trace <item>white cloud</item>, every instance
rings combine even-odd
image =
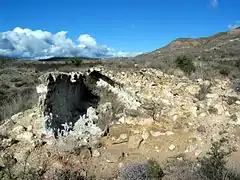
[[[219,0],[211,0],[211,3],[212,7],[216,8],[219,4]]]
[[[240,27],[240,21],[236,21],[236,22],[237,23],[228,25],[228,29],[231,30],[235,29],[239,27]]]
[[[80,35],[78,39],[80,43],[81,44],[86,46],[95,47],[97,44],[95,39],[88,34],[82,34],[84,35]]]
[[[77,56],[100,57],[128,57],[140,54],[136,52],[126,52],[118,51],[112,48],[102,45],[98,45],[95,39],[88,34],[84,34],[79,36],[78,40],[75,42],[71,39],[67,37],[67,32],[63,31],[53,34],[51,32],[39,30],[23,29],[18,27],[10,31],[4,32],[0,32],[0,55],[5,56],[17,57],[24,58],[31,58],[35,59],[39,58],[56,57]]]

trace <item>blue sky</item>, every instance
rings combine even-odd
[[[50,32],[54,34],[61,31],[68,31],[66,37],[70,39],[75,43],[81,34],[88,34],[101,45],[101,48],[114,48],[113,51],[136,52],[145,52],[154,50],[165,45],[176,38],[183,37],[191,37],[208,36],[221,31],[227,31],[229,25],[233,25],[240,22],[240,0],[172,0],[168,1],[154,0],[123,0],[119,1],[115,0],[45,0],[1,0],[0,23],[0,32],[12,31],[16,27],[31,29],[32,31],[39,30]],[[4,46],[5,41],[3,41],[1,46]]]

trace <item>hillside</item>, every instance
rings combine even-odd
[[[194,61],[197,70],[210,71],[218,71],[222,68],[231,68],[232,74],[238,74],[240,61],[240,29],[238,28],[227,32],[218,33],[214,35],[209,37],[197,38],[180,38],[175,40],[166,46],[149,53],[148,53],[135,57],[135,60],[141,65],[150,67],[159,68],[167,72],[171,72],[175,69],[174,62],[178,56],[185,55]]]

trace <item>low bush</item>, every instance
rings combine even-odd
[[[211,85],[207,85],[203,84],[204,85],[200,85],[200,89],[198,93],[197,93],[195,97],[199,100],[201,101],[205,99],[207,94],[210,93],[211,93],[211,86],[213,85],[209,84]]]
[[[220,74],[224,76],[228,76],[230,72],[230,69],[226,68],[221,68],[219,71]]]
[[[178,56],[176,60],[175,61],[176,66],[182,70],[182,71],[188,75],[192,74],[191,73],[196,71],[196,69],[192,60],[193,59],[191,59],[188,57],[184,55],[182,56]]]
[[[160,180],[162,179],[164,175],[163,171],[160,166],[158,162],[154,160],[149,160],[145,163],[136,163],[128,165],[125,166],[120,169],[120,179],[123,180],[142,180],[153,179]]]
[[[226,157],[227,157],[232,153],[232,149],[229,145],[228,139],[222,137],[219,141],[213,142],[211,147],[208,153],[204,157],[199,160],[201,166],[199,172],[203,179],[220,180],[235,180],[240,179],[240,176],[228,169],[227,170],[226,163]]]
[[[77,67],[78,67],[84,62],[80,59],[73,59],[71,60],[72,64],[73,64]]]

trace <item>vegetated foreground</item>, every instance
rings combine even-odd
[[[179,39],[162,49],[131,59],[123,60],[97,60],[74,58],[56,62],[56,58],[41,62],[6,59],[1,59],[0,83],[1,87],[0,94],[0,179],[121,179],[125,180],[142,179],[239,179],[240,155],[238,147],[240,143],[240,82],[239,35],[239,30],[223,33],[207,38],[197,39]]]

